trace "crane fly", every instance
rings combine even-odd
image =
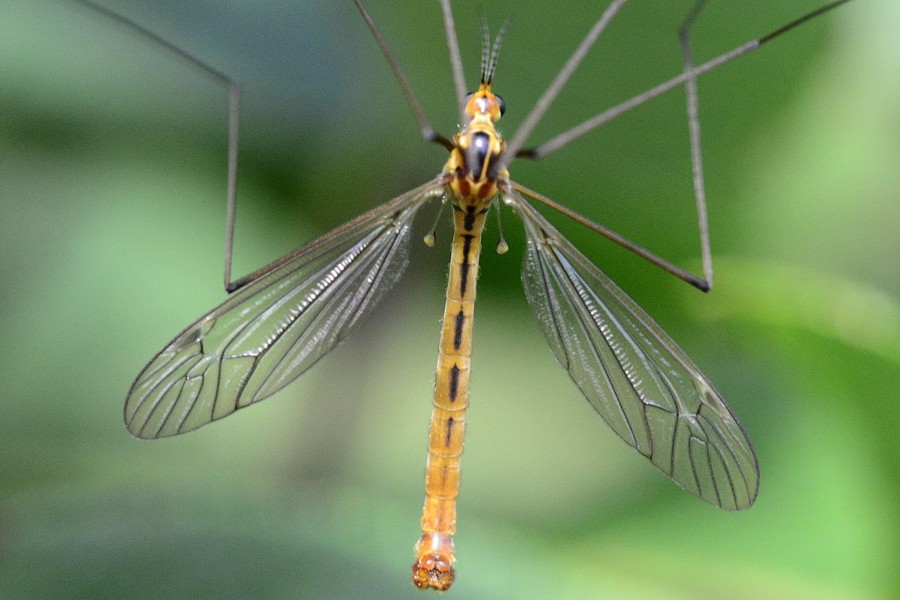
[[[758,461],[748,435],[714,386],[667,334],[648,315],[534,208],[533,203],[546,205],[609,238],[704,291],[710,288],[711,274],[700,152],[696,78],[848,0],[834,1],[768,34],[704,63],[694,65],[688,32],[704,3],[698,1],[681,30],[684,65],[682,74],[590,119],[540,146],[524,149],[524,142],[592,45],[626,1],[611,2],[508,143],[494,128],[506,106],[492,88],[504,27],[493,42],[483,25],[481,78],[476,91],[468,95],[449,0],[441,1],[462,128],[449,140],[434,131],[380,31],[360,0],[354,1],[401,86],[425,139],[446,146],[450,157],[435,178],[367,212],[254,273],[232,282],[230,276],[237,138],[237,87],[232,81],[195,59],[188,59],[228,83],[232,100],[229,172],[229,226],[226,247],[226,300],[182,331],[145,366],[132,385],[123,410],[128,431],[139,438],[160,438],[186,433],[273,395],[313,365],[364,321],[402,275],[407,263],[413,217],[432,199],[452,206],[453,232],[449,276],[438,355],[426,469],[422,535],[417,544],[412,582],[419,587],[446,591],[455,578],[453,541],[469,386],[475,296],[483,230],[489,209],[506,205],[521,218],[527,238],[522,271],[525,294],[552,351],[593,408],[619,436],[683,489],[724,510],[745,510],[755,501],[759,483]],[[540,158],[615,117],[671,89],[682,86],[686,89],[695,188],[704,262],[704,278],[690,274],[599,225],[510,179],[508,166],[515,157]],[[114,17],[183,56],[182,52],[123,17]]]

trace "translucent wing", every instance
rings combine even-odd
[[[144,438],[166,437],[193,430],[267,397],[284,387],[342,341],[400,278],[407,264],[410,222],[425,200],[443,192],[437,179],[392,200],[325,235],[284,259],[278,266],[230,296],[227,300],[181,332],[146,365],[129,390],[124,411],[125,424],[133,435]]]
[[[730,510],[748,509],[757,495],[759,479],[758,462],[747,434],[715,388],[669,336],[642,309],[569,242],[514,189],[505,196],[523,218],[528,239],[522,274],[526,296],[557,358],[598,413],[618,435],[684,489],[717,506]]]

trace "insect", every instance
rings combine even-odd
[[[435,133],[380,31],[360,0],[354,1],[401,86],[425,139],[445,146],[450,156],[436,177],[362,215],[244,278],[230,282],[230,239],[226,251],[226,286],[230,297],[180,333],[148,362],[131,387],[123,410],[126,427],[138,438],[160,438],[186,433],[264,399],[283,388],[350,335],[397,282],[406,267],[412,220],[425,204],[437,200],[452,207],[454,227],[448,284],[438,356],[425,482],[426,496],[412,577],[416,587],[447,590],[455,580],[453,539],[470,376],[475,294],[483,230],[489,210],[507,206],[522,219],[527,238],[522,275],[526,296],[554,354],[594,409],[619,436],[683,489],[726,510],[745,510],[755,501],[759,484],[759,465],[749,437],[720,394],[689,358],[647,314],[533,207],[532,202],[546,205],[609,238],[696,287],[709,290],[712,270],[706,225],[695,78],[848,1],[831,2],[769,34],[700,65],[694,65],[687,31],[705,2],[698,1],[682,29],[683,74],[598,115],[536,148],[524,148],[525,141],[593,44],[626,1],[612,0],[508,143],[494,128],[506,107],[492,87],[505,27],[492,42],[484,25],[481,75],[477,91],[467,94],[449,0],[441,0],[462,127],[451,139]],[[690,274],[603,227],[512,180],[507,167],[515,157],[540,158],[623,113],[671,89],[684,86],[687,92],[693,166],[704,262],[704,278]],[[236,91],[229,80],[233,101],[228,207],[233,215],[236,144]]]

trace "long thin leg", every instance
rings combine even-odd
[[[702,159],[700,124],[698,110],[698,97],[696,77],[691,77],[685,81],[686,104],[690,139],[692,174],[699,228],[703,274],[708,290],[712,287],[713,272]],[[707,0],[698,0],[688,14],[679,30],[679,37],[683,58],[683,72],[691,72],[693,68],[693,51],[690,35],[690,31],[704,7]]]
[[[376,23],[360,0],[354,0],[359,11],[373,35],[382,53],[399,83],[419,127],[422,138],[430,142],[438,143],[449,150],[453,148],[452,142],[435,131],[431,125],[419,101],[395,57],[387,44]],[[452,27],[452,15],[450,24]]]
[[[561,148],[573,140],[664,93],[682,84],[685,88],[691,150],[692,172],[701,245],[703,279],[677,267],[617,234],[533,192],[522,189],[518,190],[527,194],[625,247],[672,274],[704,291],[711,289],[713,273],[702,161],[700,125],[698,114],[698,96],[696,82],[697,77],[755,49],[791,30],[849,1],[845,0],[836,0],[781,27],[768,34],[712,59],[698,66],[694,65],[690,31],[704,7],[707,0],[697,0],[679,30],[679,36],[683,57],[683,70],[682,74],[599,114],[589,119],[535,148],[516,151],[516,156],[539,159]]]
[[[226,226],[225,237],[224,283],[226,291],[231,292],[240,287],[231,278],[236,200],[239,120],[240,112],[240,87],[236,82],[219,70],[193,56],[137,23],[105,7],[90,0],[75,0],[93,11],[136,33],[140,36],[146,38],[159,47],[203,74],[226,87],[229,97],[229,124]]]
[[[229,97],[229,117],[227,197],[224,261],[224,286],[227,292],[231,293],[262,276],[281,263],[281,258],[270,265],[236,280],[232,280],[232,261],[237,199],[237,175],[240,110],[240,85],[221,71],[193,56],[137,23],[91,0],[75,0],[84,6],[147,39],[186,64],[226,87]],[[452,148],[452,143],[432,129],[416,97],[373,21],[359,0],[355,0],[357,5],[399,81],[425,139]]]
[[[701,255],[704,278],[708,289],[712,289],[713,279],[713,270],[702,159],[701,138],[696,77],[690,77],[685,82],[686,102],[690,139],[693,184],[694,188],[701,246]],[[688,73],[694,70],[691,30],[705,6],[707,0],[697,0],[679,30],[679,37],[683,58],[683,72]],[[837,3],[830,7],[825,7],[791,23],[763,39],[771,39],[837,5]]]
[[[228,86],[229,94],[229,127],[228,160],[227,201],[226,228],[226,237],[224,277],[225,288],[229,293],[237,289],[237,283],[231,280],[233,245],[237,203],[236,194],[238,154],[239,115],[240,109],[240,87],[234,82],[229,80]]]
[[[531,133],[581,62],[585,56],[626,0],[614,0],[606,9],[575,50],[559,73],[540,98],[507,145],[507,149],[497,162],[497,171],[510,162],[518,153]]]
[[[527,188],[511,180],[510,185],[513,191],[517,192],[540,202],[586,227],[640,256],[652,264],[661,268],[667,272],[703,291],[710,291],[707,281],[687,271],[656,255],[621,235],[593,221],[571,209],[533,190]],[[511,193],[508,189],[503,192]]]
[[[722,65],[761,47],[766,43],[810,20],[823,14],[851,0],[836,0],[791,22],[764,36],[746,43],[730,51],[712,59],[625,101],[594,116],[532,149],[517,149],[516,156],[534,159],[542,158],[558,150],[579,137],[662,94]]]

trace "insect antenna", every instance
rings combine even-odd
[[[482,14],[482,32],[483,36],[482,45],[482,62],[481,83],[491,83],[497,66],[500,51],[502,43],[511,23],[509,19],[502,25],[492,45],[490,41],[489,29],[485,18]]]
[[[481,82],[486,82],[487,78],[488,64],[491,59],[491,50],[489,26],[486,17],[482,11],[480,18],[482,37],[482,42],[481,47],[482,51],[481,58],[481,74],[480,78]]]

